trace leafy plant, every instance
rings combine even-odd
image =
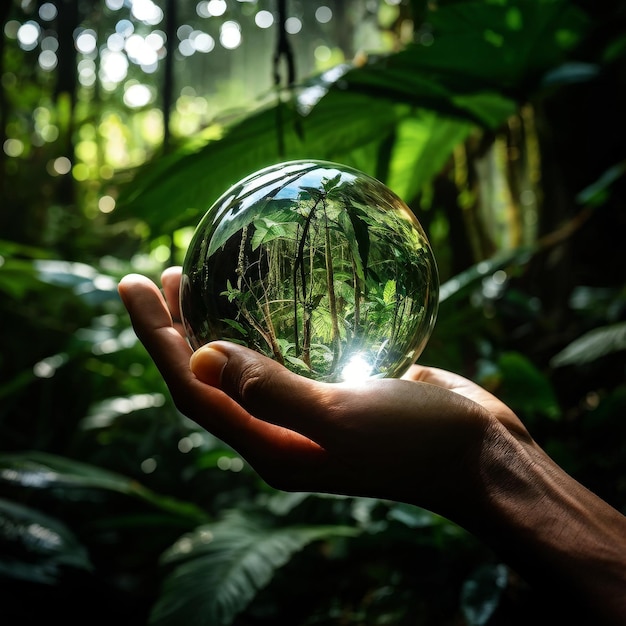
[[[309,526],[272,525],[271,518],[247,515],[239,511],[225,511],[220,520],[212,524],[195,528],[193,532],[183,536],[163,554],[162,563],[169,572],[165,578],[162,596],[154,608],[150,622],[156,624],[178,624],[182,619],[191,624],[212,624],[225,626],[233,623],[237,615],[243,611],[258,592],[270,582],[276,570],[286,564],[294,554],[312,542],[356,535],[358,530],[350,526],[326,526],[317,524]]]
[[[180,262],[189,240],[185,235],[223,190],[257,169],[289,159],[323,159],[354,166],[382,180],[410,205],[429,235],[442,278],[437,325],[420,361],[471,376],[510,404],[557,462],[620,510],[626,510],[624,335],[624,62],[624,3],[556,0],[441,1],[428,4],[419,0],[395,8],[386,35],[398,44],[393,52],[363,55],[291,84],[241,115],[208,119],[206,129],[183,146],[172,141],[142,168],[111,171],[105,150],[107,128],[130,137],[139,127],[111,93],[76,86],[76,49],[62,37],[61,64],[53,74],[38,71],[34,54],[14,44],[15,21],[37,20],[34,3],[3,4],[0,188],[3,206],[0,252],[0,313],[3,323],[0,369],[0,574],[6,623],[36,622],[59,615],[66,624],[150,623],[315,624],[478,624],[549,623],[551,617],[537,611],[533,593],[494,556],[460,528],[426,510],[381,500],[277,493],[261,482],[236,452],[177,413],[160,376],[133,333],[114,287],[123,274],[136,270],[157,278],[164,262]],[[266,244],[301,237],[312,208],[329,215],[314,244],[339,259],[332,236],[346,234],[354,263],[337,263],[330,278],[325,265],[298,264],[298,336],[275,337],[277,354],[304,371],[332,358],[333,315],[327,291],[350,303],[352,322],[402,316],[402,304],[412,291],[380,276],[367,232],[376,227],[356,203],[340,216],[330,211],[342,190],[330,180],[323,192],[302,190],[297,216],[278,205],[237,240],[256,253]],[[68,33],[80,26],[78,3],[63,2],[59,28]],[[223,289],[225,299],[253,308],[236,276]],[[60,176],[54,161],[67,153],[87,178]],[[243,339],[249,338],[244,319],[228,315],[222,322]],[[77,138],[94,147],[92,160],[73,157]],[[305,334],[305,308],[326,314]],[[356,308],[366,283],[372,297],[368,311]],[[117,208],[110,215],[94,210],[103,196]],[[96,126],[95,119],[111,114],[118,124]],[[92,3],[84,21],[93,20],[100,3]],[[265,316],[254,319],[268,334]]]

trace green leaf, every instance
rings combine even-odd
[[[626,322],[619,322],[611,325],[596,328],[587,332],[572,342],[552,358],[550,364],[554,367],[561,367],[569,365],[584,365],[615,352],[626,350]]]
[[[393,503],[390,507],[387,515],[388,519],[396,521],[412,529],[423,528],[439,525],[444,525],[449,522],[445,519],[430,511],[416,506],[403,503]]]
[[[461,607],[468,626],[486,626],[500,604],[500,600],[508,581],[508,572],[506,566],[502,564],[487,564],[479,567],[463,584],[461,595]]]
[[[387,305],[393,304],[396,299],[396,280],[388,280],[385,285],[383,291],[383,302]]]
[[[0,251],[0,257],[2,261],[0,276],[0,293],[13,300],[19,300],[23,298],[30,292],[41,291],[44,285],[37,271],[34,267],[32,261],[28,261],[17,259],[3,257]]]
[[[285,360],[286,360],[293,365],[300,367],[305,371],[310,371],[311,367],[305,363],[302,359],[288,355],[285,355]]]
[[[122,220],[131,216],[143,219],[155,232],[168,232],[194,223],[228,187],[256,170],[283,161],[308,158],[341,162],[358,167],[363,156],[368,151],[367,164],[377,173],[368,150],[397,136],[399,143],[391,146],[392,159],[386,183],[404,199],[411,199],[419,188],[439,171],[457,141],[461,141],[473,126],[495,129],[517,110],[519,103],[541,88],[541,76],[568,60],[569,51],[584,35],[589,25],[585,15],[565,0],[518,0],[506,3],[456,2],[434,7],[425,18],[432,27],[432,45],[412,44],[399,52],[370,58],[362,67],[337,66],[293,90],[288,100],[245,116],[226,128],[222,136],[199,149],[186,148],[147,165],[119,198],[116,213]]]
[[[364,281],[366,277],[370,243],[369,231],[366,224],[361,220],[351,205],[347,205],[347,210],[339,213],[338,222],[349,245],[354,263],[354,268],[357,275],[360,280]]]
[[[323,180],[323,187],[326,193],[329,193],[338,184],[341,178],[341,174],[339,173],[331,179],[327,180]]]
[[[74,293],[91,305],[118,299],[117,282],[113,277],[102,273],[93,266],[83,263],[60,260],[48,260],[40,259],[33,262],[34,267],[41,281],[54,285],[71,287]]]
[[[386,183],[397,195],[406,200],[411,200],[435,176],[440,172],[455,147],[467,137],[473,127],[469,122],[457,119],[447,118],[430,111],[423,111],[399,123],[392,149],[388,175]]]
[[[211,218],[217,225],[212,231],[206,255],[211,255],[234,235],[244,228],[252,220],[256,222],[264,219],[262,212],[266,210],[277,217],[288,222],[294,222],[298,220],[297,214],[290,210],[293,202],[290,198],[276,199],[276,195],[293,181],[313,166],[306,164],[292,168],[292,171],[285,172],[276,180],[266,183],[265,176],[255,178],[254,183],[247,183],[248,190],[238,195],[234,194],[229,190],[224,193],[207,216],[220,215],[221,219]],[[264,194],[262,198],[256,200],[249,200],[250,196],[258,196],[259,192]],[[255,215],[249,215],[253,207]],[[241,185],[246,187],[246,182],[242,181]]]
[[[245,327],[235,320],[227,319],[228,318],[224,318],[220,319],[220,321],[226,324],[242,334],[244,336],[246,336],[248,332]]]
[[[36,510],[7,500],[0,499],[0,577],[17,579],[36,583],[53,584],[57,582],[63,568],[70,567],[87,571],[91,570],[92,566],[86,549],[67,526],[59,520]]]
[[[389,134],[399,118],[408,114],[409,110],[386,100],[373,100],[369,96],[353,93],[333,92],[324,97],[305,118],[292,111],[277,128],[277,111],[279,105],[256,112],[229,127],[220,141],[213,141],[195,152],[181,151],[147,165],[135,178],[119,199],[117,214],[119,218],[135,217],[143,219],[156,232],[168,232],[182,226],[194,224],[198,219],[228,188],[257,170],[282,161],[309,158],[340,161],[353,149],[379,140]],[[280,152],[277,138],[281,133],[285,147]]]
[[[512,410],[524,417],[530,417],[541,415],[555,420],[561,416],[561,410],[556,396],[548,378],[526,357],[520,353],[514,352],[506,352],[501,355],[496,364],[498,372],[497,376],[498,382],[495,392],[501,400],[510,406]]]
[[[33,259],[40,258],[42,259],[51,258],[52,255],[50,250],[45,249],[28,245],[18,242],[4,239],[0,239],[0,256],[4,258],[5,260],[10,257],[25,259]]]
[[[261,244],[266,244],[277,238],[286,237],[287,232],[284,226],[275,222],[263,218],[260,220],[255,220],[254,224],[255,228],[255,231],[251,241],[251,247],[254,252]]]
[[[245,515],[240,511],[229,511],[219,522],[199,527],[192,533],[184,536],[163,555],[162,563],[172,569],[164,581],[162,594],[153,609],[149,623],[153,626],[164,626],[184,624],[188,626],[228,626],[242,612],[260,590],[270,582],[276,570],[286,564],[294,554],[312,542],[324,539],[355,536],[358,532],[355,528],[343,526],[304,526],[274,527],[266,520]]]
[[[512,265],[519,266],[528,262],[537,246],[525,246],[516,249],[499,252],[491,258],[480,262],[443,283],[440,288],[440,307],[442,304],[444,310],[452,306],[461,298],[466,296],[468,292],[481,282],[486,276],[490,276],[496,271]]]
[[[87,501],[93,500],[93,491],[109,492],[126,495],[148,503],[162,510],[199,522],[207,521],[207,515],[193,504],[160,495],[144,487],[134,479],[129,478],[102,468],[52,454],[39,451],[30,451],[22,453],[8,453],[0,454],[0,490],[18,489],[44,493],[58,500],[74,502],[83,498]]]
[[[622,179],[626,173],[626,161],[618,163],[611,167],[602,174],[599,179],[578,193],[576,199],[579,204],[595,207],[603,204],[610,193],[612,187],[615,182]]]
[[[382,97],[467,120],[482,126],[494,128],[516,110],[517,94],[539,88],[542,74],[564,61],[570,48],[580,41],[588,28],[588,20],[582,12],[566,0],[518,0],[504,3],[490,3],[482,1],[453,2],[430,11],[426,18],[432,29],[432,45],[416,43],[395,54],[346,74],[342,79],[348,89],[370,94],[378,93]]]

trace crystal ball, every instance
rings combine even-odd
[[[247,346],[271,358],[300,375],[326,382],[362,381],[372,377],[400,377],[421,354],[432,332],[439,303],[439,279],[435,259],[423,228],[407,205],[383,183],[351,167],[325,161],[302,160],[282,163],[254,172],[230,188],[210,207],[197,226],[184,260],[180,294],[181,315],[187,339],[194,350],[213,340],[226,340]]]

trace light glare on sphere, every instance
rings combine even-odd
[[[439,282],[436,264],[428,240],[419,222],[403,201],[381,182],[353,168],[329,162],[308,160],[283,163],[260,170],[234,185],[213,204],[198,225],[184,260],[180,294],[181,318],[190,344],[194,350],[213,340],[223,339],[245,345],[279,362],[298,374],[326,382],[361,381],[371,377],[400,377],[420,355],[433,331],[438,305]]]

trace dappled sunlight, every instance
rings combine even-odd
[[[188,8],[180,7],[175,31],[168,34],[162,7],[151,0],[103,0],[101,11],[87,12],[72,33],[73,58],[65,41],[59,40],[58,21],[68,19],[58,1],[43,2],[35,11],[26,8],[22,19],[9,19],[4,26],[4,36],[24,53],[35,54],[37,71],[53,80],[57,72],[72,72],[67,63],[74,63],[78,86],[76,106],[84,110],[94,98],[102,97],[107,104],[84,122],[94,130],[92,137],[76,142],[74,154],[51,156],[46,169],[55,178],[71,174],[74,180],[86,187],[77,187],[78,194],[91,195],[86,186],[106,183],[120,171],[140,165],[151,157],[160,144],[166,130],[179,139],[193,136],[214,123],[224,111],[252,104],[256,97],[263,98],[272,88],[271,54],[258,56],[254,51],[261,48],[270,51],[274,44],[279,15],[260,2],[236,0],[200,0]],[[291,7],[284,23],[285,32],[295,46],[299,75],[304,76],[319,69],[327,69],[351,55],[333,44],[334,9],[322,1],[302,7]],[[51,100],[43,98],[28,121],[29,112],[12,126],[2,146],[4,154],[11,159],[27,158],[31,153],[31,146],[51,146],[66,138],[69,109],[61,115]],[[177,78],[170,105],[172,112],[165,121],[162,112],[162,78],[167,63],[172,63]],[[346,39],[361,39],[360,29],[369,37],[378,37],[374,9],[362,11],[362,19],[350,25],[353,30]],[[85,210],[85,216],[111,214],[115,204],[89,200],[98,210]],[[303,108],[310,108],[326,91],[317,94],[312,86],[299,102]],[[3,84],[15,88],[18,76],[5,69]],[[380,48],[381,38],[372,40],[373,48]],[[201,78],[209,67],[211,81]],[[305,28],[307,18],[315,28]],[[387,10],[397,10],[391,2]],[[189,98],[190,87],[196,92]]]
[[[189,0],[4,0],[0,64],[0,316],[2,324],[0,363],[0,562],[5,623],[127,624],[373,624],[533,622],[537,607],[527,587],[467,531],[419,504],[475,520],[468,463],[487,457],[463,453],[467,422],[454,416],[469,407],[440,388],[381,379],[412,370],[414,380],[447,381],[441,369],[462,374],[503,400],[563,467],[626,511],[624,354],[626,338],[623,244],[624,124],[624,18],[611,3],[575,0]],[[188,360],[198,341],[226,340],[275,358],[245,399],[236,400],[255,357],[234,346],[219,388],[197,384]],[[390,406],[367,416],[367,399],[380,388]],[[335,408],[315,400],[333,381]],[[430,271],[435,258],[442,282],[439,290]],[[450,411],[429,406],[453,397]],[[367,423],[370,437],[358,437],[359,422]],[[404,422],[407,436],[389,437]],[[307,167],[320,162],[321,177]]]

